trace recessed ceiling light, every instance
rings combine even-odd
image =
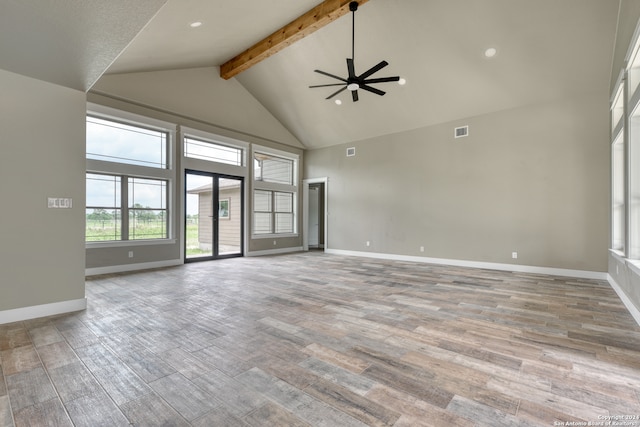
[[[196,21],[194,22],[193,22],[189,24],[191,28],[196,28],[201,26],[202,24],[202,22],[200,21]]]
[[[487,49],[486,49],[484,53],[485,57],[490,58],[491,58],[495,57],[497,53],[497,49],[492,47]]]
[[[398,84],[401,85],[405,85],[406,83],[406,79],[402,78],[401,77],[398,81]]]
[[[342,103],[343,102],[339,99],[336,99],[335,102],[336,105],[341,105]]]

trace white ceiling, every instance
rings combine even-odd
[[[308,89],[309,85],[335,82],[312,71],[317,68],[340,76],[347,76],[345,59],[351,55],[351,15],[343,17],[237,76],[238,81],[308,148],[318,148],[408,130],[563,97],[574,96],[589,90],[608,92],[619,1],[604,0],[370,0],[356,12],[355,67],[359,74],[384,59],[391,64],[372,77],[399,75],[407,79],[405,87],[391,82],[375,86],[388,92],[382,97],[359,90],[360,102],[352,103],[348,91],[341,93],[342,106],[324,99],[336,88]],[[123,73],[220,65],[318,4],[322,0],[168,0],[163,7],[164,0],[59,0],[50,3],[39,0],[0,0],[0,68],[78,88],[88,89],[101,72]],[[482,54],[491,46],[499,52],[492,60]],[[188,23],[202,20],[203,26],[192,30]],[[117,50],[125,49],[111,64]]]

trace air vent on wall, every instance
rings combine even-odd
[[[454,134],[455,138],[459,138],[468,136],[469,132],[469,127],[467,126],[469,125],[455,128],[455,130]]]
[[[346,156],[349,157],[355,156],[355,147],[351,147],[346,149]]]

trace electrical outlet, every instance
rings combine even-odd
[[[366,241],[366,246],[369,247],[370,245],[370,241]]]
[[[277,245],[277,241],[275,240],[273,240],[273,245],[276,246]]]
[[[420,252],[424,252],[425,250],[424,246],[420,246],[420,249],[419,247]]]
[[[517,259],[518,257],[518,253],[516,252],[512,252],[512,259]]]
[[[128,257],[131,258],[133,258],[134,254],[133,251],[129,251],[128,253]]]

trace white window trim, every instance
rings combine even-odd
[[[259,239],[299,237],[298,222],[299,213],[298,204],[299,196],[298,173],[300,157],[298,154],[259,145],[252,145],[251,150],[251,181],[252,185],[251,194],[252,198],[254,190],[260,190],[293,193],[293,221],[294,233],[277,233],[255,234],[253,228],[253,219],[254,211],[252,202],[251,217],[251,239]],[[276,183],[260,181],[256,180],[254,175],[253,160],[256,153],[262,153],[293,161],[294,165],[293,170],[292,185],[288,184]]]
[[[92,159],[86,159],[85,173],[105,174],[164,180],[167,180],[167,237],[160,239],[147,239],[100,241],[85,241],[85,248],[96,248],[151,245],[176,244],[174,224],[174,217],[178,214],[175,188],[176,182],[175,157],[177,128],[176,124],[97,104],[87,103],[87,110],[86,115],[163,132],[167,132],[167,168],[158,168]]]

